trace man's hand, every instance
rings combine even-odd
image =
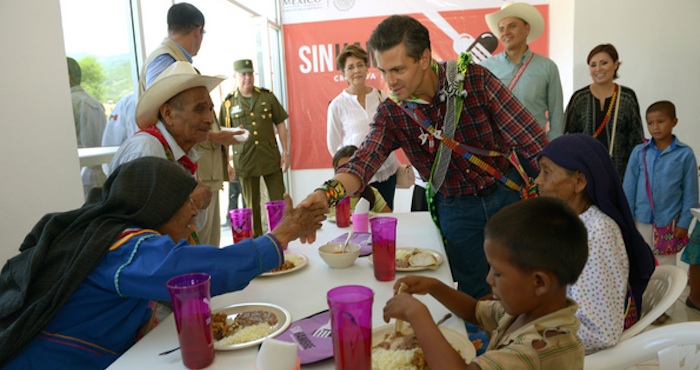
[[[318,190],[308,195],[306,199],[299,203],[298,208],[312,209],[319,208],[323,209],[324,214],[328,213],[328,201],[325,192]],[[312,244],[316,239],[316,235],[315,231],[300,236],[300,241],[303,243],[307,243]]]
[[[677,239],[682,239],[688,236],[688,229],[679,227],[676,227],[673,232],[673,237]]]
[[[229,183],[230,182],[234,182],[236,178],[236,175],[235,170],[232,165],[231,167],[230,161],[227,166],[228,176]]]
[[[243,143],[237,140],[233,135],[238,135],[242,134],[246,131],[240,128],[239,130],[233,131],[224,130],[218,131],[210,131],[208,135],[208,140],[213,143],[223,145],[235,145]]]
[[[281,164],[280,162],[282,172],[286,172],[289,168],[290,164],[290,156],[283,153],[281,156]]]
[[[299,207],[294,208],[291,197],[287,194],[284,194],[285,205],[285,209],[283,218],[279,225],[271,232],[282,245],[286,246],[289,242],[294,240],[303,235],[313,233],[321,227],[321,222],[325,219],[326,207],[319,205],[313,205],[305,208]]]
[[[198,209],[206,209],[209,205],[211,201],[212,197],[212,191],[210,187],[204,184],[201,180],[197,180],[198,184],[192,192],[191,197]]]

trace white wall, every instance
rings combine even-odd
[[[0,207],[4,214],[0,225],[3,241],[0,251],[0,262],[15,254],[20,243],[40,216],[48,212],[68,210],[82,205],[82,192],[68,86],[59,7],[58,2],[47,0],[2,0],[0,4],[0,31],[4,36],[0,41],[0,50],[5,50],[0,76],[3,83],[0,93],[0,113],[3,120],[3,144],[0,150],[0,173],[5,174],[1,184]],[[619,82],[635,89],[643,112],[652,101],[668,99],[676,103],[680,122],[676,132],[684,141],[700,150],[700,104],[695,104],[696,89],[700,84],[700,75],[695,68],[700,62],[700,51],[682,41],[694,42],[698,34],[695,19],[700,12],[700,3],[695,0],[616,0],[551,0],[550,12],[551,32],[551,56],[558,64],[562,78],[565,100],[569,99],[573,91],[591,82],[585,60],[590,49],[600,43],[610,42],[618,48],[622,62]],[[297,203],[332,174],[331,169],[294,171],[291,176],[293,198]],[[410,189],[397,191],[396,211],[407,210],[410,193]],[[298,153],[304,148],[291,148]]]
[[[0,90],[0,119],[2,123],[2,144],[0,148],[0,173],[4,174],[0,187],[0,208],[3,214],[0,229],[3,241],[0,247],[0,264],[17,253],[20,243],[42,215],[49,212],[76,208],[82,204],[83,197],[69,89],[58,2],[49,0],[26,1],[22,0],[2,0],[0,5],[0,50],[4,50],[0,79],[2,86]]]
[[[696,24],[700,9],[700,3],[696,0],[670,0],[666,1],[652,0],[551,0],[550,10],[551,34],[552,42],[550,51],[562,74],[565,103],[574,91],[591,83],[586,60],[588,54],[592,48],[601,43],[612,43],[620,55],[621,65],[617,82],[633,89],[637,95],[643,120],[647,106],[658,100],[671,100],[676,106],[679,123],[674,131],[681,140],[694,147],[697,156],[700,151],[700,106],[697,102],[697,89],[700,84],[700,74],[697,69],[700,64],[700,51],[693,46],[699,34]],[[573,77],[573,89],[569,91],[567,83]],[[649,136],[645,123],[645,137]],[[573,50],[562,54],[560,50]]]

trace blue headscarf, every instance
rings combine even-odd
[[[546,157],[559,166],[571,170],[576,170],[582,173],[587,181],[586,192],[592,203],[616,222],[620,229],[623,237],[630,265],[629,281],[638,310],[641,311],[642,295],[655,268],[655,260],[651,250],[637,229],[628,203],[622,187],[622,183],[607,150],[599,141],[589,135],[579,134],[567,134],[553,140],[540,152],[540,157]]]

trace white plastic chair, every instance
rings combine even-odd
[[[686,286],[688,278],[686,272],[675,266],[663,265],[657,267],[652,275],[646,290],[643,294],[641,317],[636,323],[622,333],[619,342],[628,340],[641,332],[673,305],[682,293]]]
[[[646,331],[615,346],[585,357],[584,370],[620,370],[658,358],[659,369],[666,370],[686,370],[697,369],[700,365],[700,353],[698,349],[700,342],[700,322],[695,321],[672,324]]]

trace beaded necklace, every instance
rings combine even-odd
[[[618,94],[619,89],[619,85],[615,83],[613,93],[609,102],[606,114],[601,123],[592,136],[596,139],[600,133],[601,133],[610,119],[613,107]]]

